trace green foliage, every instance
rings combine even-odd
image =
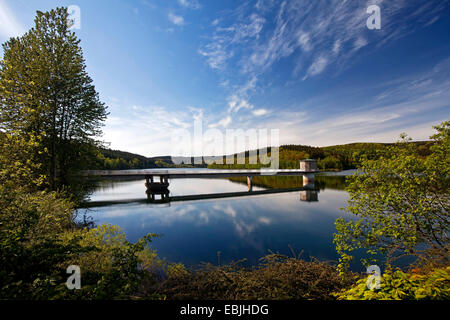
[[[151,277],[150,269],[156,265],[164,264],[156,256],[155,252],[147,246],[156,235],[150,234],[140,239],[134,244],[127,241],[125,235],[117,226],[102,225],[90,230],[86,229],[76,230],[61,235],[62,243],[67,244],[79,239],[77,244],[86,251],[81,254],[72,255],[64,262],[64,266],[75,264],[81,267],[82,273],[82,289],[73,291],[63,290],[58,298],[99,299],[128,298],[136,292],[143,281]]]
[[[372,258],[380,254],[386,255],[388,264],[398,257],[405,255],[415,255],[425,259],[433,259],[448,264],[450,188],[449,183],[450,159],[449,120],[436,127],[437,134],[431,137],[434,141],[430,155],[424,158],[417,153],[406,137],[394,146],[388,148],[385,155],[376,160],[363,159],[361,169],[364,174],[355,173],[347,189],[350,195],[348,210],[360,220],[347,222],[341,217],[336,222],[337,233],[333,237],[340,257],[339,271],[344,272],[352,258],[352,252],[361,248],[365,249],[369,257],[364,263],[374,262]]]
[[[450,299],[450,267],[445,268],[436,268],[427,274],[409,273],[405,273],[400,270],[391,271],[387,270],[385,274],[380,278],[380,289],[368,289],[367,284],[368,278],[361,279],[350,289],[344,290],[336,294],[337,300],[446,300]]]
[[[15,194],[9,194],[7,200],[3,194],[0,200],[4,205],[9,201],[7,206],[3,206],[0,216],[0,263],[2,267],[0,274],[0,299],[101,299],[126,298],[133,294],[143,280],[150,276],[149,268],[159,263],[155,253],[149,249],[148,244],[154,235],[148,235],[134,244],[127,242],[125,236],[117,227],[101,226],[91,229],[77,229],[73,221],[73,204],[61,195],[54,192],[23,193],[16,190]],[[68,276],[64,270],[71,264],[80,266],[82,271],[82,289],[71,291],[66,288],[65,283]]]
[[[82,249],[73,241],[63,244],[58,239],[58,234],[65,231],[73,225],[71,219],[73,208],[71,203],[54,192],[49,193],[36,191],[32,193],[23,191],[21,187],[16,190],[9,189],[8,194],[0,193],[0,200],[2,207],[0,215],[0,263],[2,267],[0,274],[0,298],[28,299],[33,298],[38,299],[51,297],[54,292],[52,286],[56,280],[61,277],[61,271],[58,265],[67,259],[68,255]]]
[[[35,143],[29,143],[22,140],[17,136],[0,135],[8,143],[2,144],[0,155],[0,208],[0,266],[0,299],[112,298],[123,297],[135,291],[141,280],[149,275],[147,269],[158,261],[147,245],[153,235],[143,238],[134,245],[125,240],[125,236],[117,227],[103,226],[92,229],[78,229],[74,221],[74,205],[65,193],[38,190],[41,186],[39,177],[34,174],[35,164],[29,161],[22,161],[22,154],[26,155],[34,149]],[[73,292],[66,289],[65,282],[68,276],[64,271],[71,264],[79,265],[82,269],[83,290]]]
[[[0,156],[0,181],[5,182],[0,185],[0,263],[0,299],[44,299],[67,298],[114,298],[129,295],[135,290],[142,279],[148,276],[147,268],[156,263],[155,254],[147,246],[152,234],[134,244],[127,242],[123,233],[115,227],[103,226],[92,229],[77,229],[74,220],[74,205],[64,193],[43,191],[38,190],[40,186],[33,178],[34,163],[20,161],[20,153],[8,152],[20,148],[24,155],[28,153],[29,148],[33,149],[34,143],[29,144],[15,137],[2,146]],[[68,290],[65,285],[66,277],[65,270],[71,264],[80,265],[82,269],[83,290],[74,292]]]
[[[117,251],[127,247],[129,244],[124,233],[123,233],[119,227],[110,225],[102,225],[91,229],[76,229],[71,232],[67,232],[59,236],[63,243],[69,243],[75,239],[80,239],[78,243],[83,247],[94,247],[98,250],[89,253],[81,257],[74,257],[77,259],[70,262],[72,264],[76,264],[86,271],[99,272],[97,273],[107,272],[112,269],[113,264],[112,257]],[[143,255],[147,260],[141,262],[147,264],[151,264],[151,260],[155,258],[156,254],[148,248],[146,248],[144,242],[151,242],[151,238],[157,235],[150,234],[140,240],[135,244],[136,248],[140,248],[145,251],[148,251],[149,255]]]
[[[0,131],[0,193],[7,194],[10,189],[15,189],[18,187],[26,188],[28,190],[33,190],[45,186],[46,176],[40,173],[41,164],[36,160],[36,156],[41,148],[41,137],[30,134],[25,136],[13,133],[4,133]]]
[[[94,156],[95,147],[98,143],[94,138],[101,133],[100,128],[107,115],[105,106],[100,100],[90,78],[87,73],[82,51],[76,36],[68,27],[68,14],[66,8],[59,8],[46,12],[37,12],[35,26],[21,37],[11,39],[3,44],[4,57],[0,64],[0,119],[2,132],[25,139],[32,137],[39,138],[39,148],[29,160],[40,164],[39,170],[34,171],[47,178],[50,186],[54,189],[64,185],[71,187],[71,175],[81,169],[87,169]]]

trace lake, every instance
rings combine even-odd
[[[338,260],[333,242],[334,222],[339,217],[353,218],[340,208],[347,206],[348,194],[343,190],[345,177],[341,173],[317,177],[315,186],[319,189],[315,196],[309,197],[305,196],[305,191],[295,191],[214,199],[201,199],[163,203],[149,203],[145,201],[134,201],[130,203],[107,203],[113,201],[132,199],[146,199],[144,180],[102,180],[91,196],[92,206],[87,213],[98,224],[111,224],[120,226],[126,234],[128,240],[133,242],[148,233],[156,233],[162,236],[152,242],[151,247],[157,251],[158,255],[170,262],[181,262],[188,266],[198,266],[202,261],[217,264],[219,250],[221,263],[226,263],[247,258],[247,265],[257,264],[260,258],[272,251],[288,255],[303,252],[302,258],[314,257],[321,260]],[[246,179],[170,179],[170,197],[248,191]],[[302,177],[255,177],[252,191],[273,190],[302,187]],[[303,201],[306,199],[318,201]]]

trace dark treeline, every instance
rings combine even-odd
[[[191,165],[194,163],[193,158],[189,160],[184,161],[184,164],[175,164],[170,156],[146,157],[141,155],[123,151],[104,148],[99,148],[94,162],[89,169],[110,170],[144,169],[151,168],[186,167],[202,167],[206,166],[204,163],[200,165]]]
[[[96,158],[95,165],[95,169],[117,170],[132,169],[140,169],[161,167],[165,167],[171,164],[170,157],[148,158],[144,156],[127,152],[102,148],[100,148]]]

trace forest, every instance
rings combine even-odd
[[[294,169],[299,167],[299,160],[311,158],[318,160],[318,166],[320,170],[337,171],[357,168],[360,164],[362,158],[375,159],[385,153],[388,147],[395,144],[379,143],[353,143],[349,144],[323,147],[316,147],[300,145],[282,145],[279,149],[279,165],[281,169]],[[237,155],[234,155],[234,164],[226,164],[226,156],[223,156],[223,164],[205,164],[198,165],[191,161],[190,164],[177,165],[173,164],[170,156],[154,157],[148,158],[137,154],[105,148],[99,148],[95,160],[90,169],[109,170],[141,169],[152,168],[177,167],[205,167],[219,169],[254,169],[264,167],[262,164],[249,164],[249,151],[244,152],[245,164],[237,164]],[[411,143],[419,156],[424,157],[430,154],[430,148],[434,142],[428,141],[415,141]]]
[[[359,167],[363,159],[376,159],[385,154],[389,148],[397,145],[385,143],[353,143],[349,144],[323,147],[317,147],[298,145],[282,145],[279,149],[279,169],[295,169],[299,168],[299,160],[306,159],[314,159],[318,160],[318,166],[320,170],[331,171],[336,171],[352,169]],[[237,164],[236,159],[233,164],[225,164],[225,156],[222,164],[211,164],[207,166],[210,168],[216,168],[241,169],[246,168],[253,169],[268,166],[260,164],[258,158],[258,164],[249,164],[249,151],[245,152],[245,164]],[[430,154],[430,148],[434,143],[430,141],[410,142],[416,153],[423,158]]]

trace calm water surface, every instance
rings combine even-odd
[[[340,216],[351,217],[339,208],[346,207],[348,195],[341,187],[336,187],[336,177],[322,178],[321,189],[318,195],[318,201],[309,202],[300,200],[300,191],[272,194],[209,200],[198,200],[157,204],[139,202],[105,205],[89,209],[88,214],[93,217],[95,224],[111,224],[120,226],[132,242],[149,233],[156,233],[163,236],[154,240],[151,245],[163,257],[172,262],[181,262],[187,265],[197,265],[202,262],[217,263],[217,251],[221,252],[221,261],[225,263],[247,258],[249,264],[256,264],[260,258],[271,251],[291,255],[291,246],[297,254],[304,250],[303,258],[313,257],[323,260],[338,260],[332,240],[335,229],[334,222]],[[170,183],[170,196],[248,191],[246,183],[235,182],[225,179],[172,179]],[[104,201],[146,198],[144,180],[135,181],[102,181],[91,197],[91,201]],[[288,178],[275,176],[276,185],[281,184],[285,187],[302,187]],[[253,191],[267,189],[267,185],[253,187]],[[323,184],[328,179],[335,179],[331,183]]]

